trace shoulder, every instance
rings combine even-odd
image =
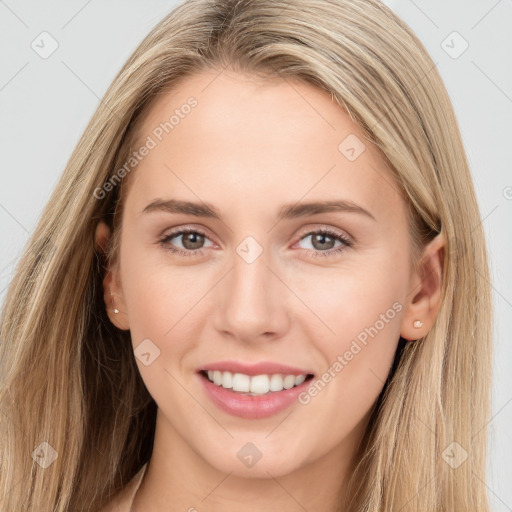
[[[145,464],[134,477],[129,481],[127,485],[116,494],[109,503],[108,503],[101,509],[97,512],[129,512],[132,502],[134,496],[142,480],[147,464]]]

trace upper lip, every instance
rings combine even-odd
[[[313,374],[313,372],[279,363],[269,362],[245,363],[237,361],[220,361],[213,363],[207,364],[197,370],[198,372],[211,370],[226,371],[233,373],[240,373],[252,376],[267,374],[303,375]]]

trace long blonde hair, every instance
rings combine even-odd
[[[159,22],[130,57],[109,88],[78,143],[20,259],[5,299],[0,328],[0,511],[55,512],[97,510],[122,488],[151,456],[157,406],[145,387],[135,363],[129,332],[116,329],[106,315],[102,286],[106,262],[116,259],[119,243],[121,186],[112,187],[100,200],[97,193],[126,160],[143,116],[158,96],[183,78],[199,70],[228,68],[264,77],[302,80],[328,92],[381,150],[408,206],[412,253],[416,263],[425,243],[441,231],[448,241],[443,260],[442,303],[434,326],[423,339],[406,345],[379,398],[362,444],[359,462],[351,480],[351,511],[452,512],[488,512],[485,488],[486,426],[490,411],[492,315],[487,251],[472,180],[452,105],[434,63],[417,37],[389,8],[375,0],[187,0]],[[95,226],[103,218],[115,232],[106,259],[94,245]],[[456,467],[445,460],[455,452],[464,463]]]

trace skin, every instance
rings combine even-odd
[[[440,235],[426,247],[419,265],[411,269],[406,207],[379,152],[327,93],[299,81],[263,81],[241,73],[205,71],[188,78],[171,92],[161,96],[143,121],[140,143],[192,95],[199,103],[138,165],[129,177],[118,265],[111,266],[104,279],[106,305],[111,320],[119,329],[130,329],[134,349],[148,337],[161,353],[148,367],[136,359],[143,381],[158,405],[154,452],[134,503],[134,511],[186,510],[236,512],[244,502],[244,511],[338,511],[344,497],[346,479],[356,463],[357,448],[391,366],[400,335],[409,341],[419,339],[429,331],[439,310],[443,239]],[[306,406],[296,402],[288,409],[267,419],[249,420],[230,415],[217,408],[205,394],[195,370],[208,363],[223,360],[284,362],[321,376],[348,349],[361,331],[372,325],[398,301],[402,308]],[[346,198],[368,210],[376,219],[355,212],[329,212],[278,221],[276,216],[283,204]],[[222,220],[158,211],[142,214],[144,207],[156,198],[212,203],[221,213]],[[203,247],[202,256],[175,256],[159,243],[159,238],[174,228],[197,227],[207,235],[203,242],[177,235],[167,246],[190,251]],[[315,244],[311,232],[328,227],[353,242],[340,253],[316,257],[312,254],[333,251],[344,243],[336,238]],[[342,139],[353,133],[367,146],[355,161],[350,161],[337,149]],[[264,250],[250,265],[236,253],[237,246],[251,235]],[[250,469],[240,462],[236,453],[249,441],[261,451],[263,457]],[[103,249],[111,233],[102,221],[96,231],[97,246]],[[412,326],[416,318],[423,322],[421,329]],[[112,313],[112,298],[120,314]]]

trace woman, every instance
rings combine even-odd
[[[410,29],[387,8],[375,0],[228,1],[191,0],[177,7],[152,30],[118,74],[82,137],[24,253],[6,297],[0,340],[2,434],[0,488],[0,510],[37,511],[268,510],[369,511],[486,511],[485,476],[486,421],[489,416],[491,309],[487,255],[470,173],[451,103],[431,58]]]

